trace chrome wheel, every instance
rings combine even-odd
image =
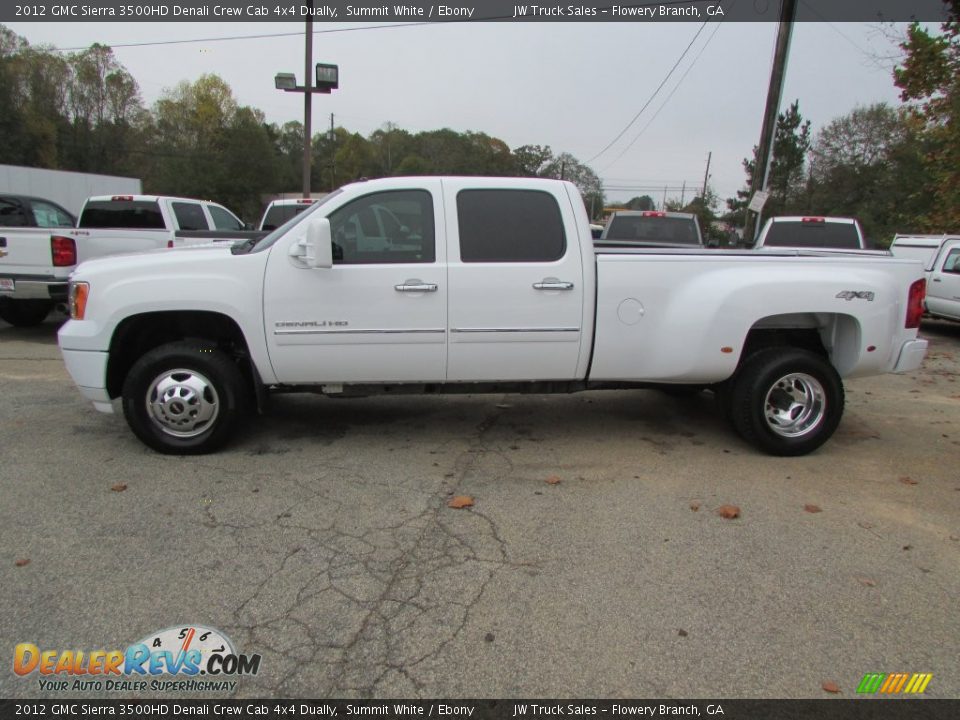
[[[153,424],[166,434],[180,438],[191,438],[205,432],[215,421],[219,413],[220,402],[215,388],[208,378],[196,371],[185,369],[175,369],[163,372],[149,384],[146,395],[146,405],[149,417]]]
[[[809,433],[820,425],[826,414],[826,394],[822,385],[816,378],[804,373],[791,373],[778,379],[768,391],[764,400],[764,416],[769,429],[780,436],[788,438],[800,437]]]

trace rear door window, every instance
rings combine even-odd
[[[562,258],[566,251],[566,240],[560,209],[554,197],[547,192],[527,190],[477,189],[460,191],[457,195],[457,202],[461,260],[465,263],[553,262]]]
[[[220,230],[243,230],[243,223],[231,213],[224,208],[216,205],[208,205],[208,209],[210,213],[215,229]]]
[[[74,223],[73,217],[60,207],[44,201],[35,200],[31,202],[31,209],[37,226],[46,228],[51,227],[72,227]]]
[[[171,203],[172,209],[176,217],[178,226],[180,230],[208,230],[209,227],[201,205],[198,203],[176,201]]]
[[[0,198],[0,227],[22,227],[27,225],[27,218],[20,201],[6,198]]]

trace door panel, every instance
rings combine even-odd
[[[960,247],[949,251],[943,261],[931,275],[931,279],[927,289],[926,304],[929,312],[938,315],[960,319]]]
[[[584,284],[579,238],[563,236],[564,229],[578,227],[563,186],[558,184],[553,192],[532,191],[503,181],[464,178],[443,180],[447,220],[450,297],[447,376],[449,381],[537,380],[568,379],[576,377],[583,333],[582,322]]]
[[[325,204],[319,211],[330,218],[334,244],[334,267],[327,269],[307,269],[289,255],[290,246],[305,237],[307,222],[299,223],[273,246],[266,272],[264,301],[266,337],[274,370],[281,383],[439,382],[446,378],[446,335],[447,289],[443,235],[443,205],[439,180],[424,180],[412,188],[382,191]],[[369,216],[382,208],[404,219],[394,236],[384,234],[378,225],[375,238],[369,229]]]

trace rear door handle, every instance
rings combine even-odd
[[[399,292],[436,292],[438,289],[438,285],[434,283],[424,283],[418,279],[406,281],[402,284],[395,285],[395,290]]]
[[[547,278],[542,281],[533,284],[533,288],[537,290],[562,290],[566,291],[574,289],[574,283],[565,281],[561,281],[553,278]]]
[[[941,282],[941,279],[936,277],[931,280],[934,282]]]

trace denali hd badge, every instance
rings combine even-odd
[[[854,291],[848,290],[846,291],[842,291],[836,295],[836,298],[850,301],[854,299],[862,299],[873,302],[875,295],[873,291]]]

